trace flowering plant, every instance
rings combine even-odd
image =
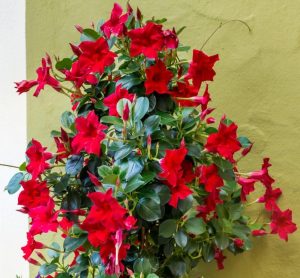
[[[215,119],[211,115],[209,84],[215,76],[214,65],[219,59],[218,55],[209,56],[201,50],[193,50],[192,62],[179,58],[179,53],[188,49],[179,43],[178,37],[182,30],[164,29],[162,24],[165,20],[152,19],[145,22],[139,9],[135,13],[129,4],[126,13],[115,3],[109,19],[87,29],[77,26],[77,30],[81,33],[79,45],[71,44],[73,55],[69,58],[57,59],[54,66],[48,54],[42,61],[42,65],[37,70],[37,80],[25,80],[16,83],[17,92],[24,93],[35,87],[34,96],[38,96],[47,85],[71,99],[72,109],[62,114],[60,130],[51,133],[58,150],[52,154],[36,140],[32,139],[26,151],[27,160],[20,167],[20,171],[12,178],[7,187],[8,192],[12,194],[21,189],[18,200],[20,211],[28,215],[31,223],[27,236],[28,242],[22,249],[26,260],[40,267],[38,277],[55,277],[59,278],[78,277],[186,277],[201,260],[208,262],[215,260],[219,269],[223,269],[224,251],[238,254],[251,249],[251,236],[263,236],[269,234],[278,234],[281,239],[288,240],[288,235],[296,230],[291,210],[282,210],[276,205],[282,189],[273,187],[274,180],[269,174],[270,158],[264,158],[261,169],[248,173],[242,173],[237,163],[251,151],[252,143],[245,137],[237,135],[237,125],[224,116],[215,128]],[[64,239],[60,243],[54,242],[47,244],[39,241],[38,234],[56,233]],[[265,213],[253,218],[247,211],[247,206],[260,203]],[[256,188],[263,189],[262,195],[254,199],[249,196]],[[47,253],[41,253],[39,249],[47,249]]]

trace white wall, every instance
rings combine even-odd
[[[18,165],[24,161],[24,154],[26,146],[26,95],[18,96],[15,91],[13,82],[21,80],[26,78],[25,27],[25,0],[0,0],[0,32],[1,36],[0,47],[0,163],[4,163]],[[0,167],[0,278],[14,278],[18,275],[27,278],[29,277],[29,268],[27,263],[22,257],[22,252],[19,248],[26,244],[26,232],[28,223],[26,215],[17,212],[17,195],[10,196],[3,190],[10,178],[17,171],[14,169]]]

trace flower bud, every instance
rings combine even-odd
[[[80,25],[76,24],[75,27],[78,32],[81,33],[83,32],[83,29]]]
[[[130,112],[128,103],[126,103],[124,108],[123,111],[122,119],[125,121],[128,121],[129,117],[129,112]]]

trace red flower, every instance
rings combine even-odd
[[[79,60],[78,60],[80,64],[83,68],[86,68],[91,72],[103,74],[105,67],[109,66],[114,63],[114,59],[116,56],[116,54],[110,51],[108,45],[106,41],[102,36],[95,41],[85,41],[80,43],[79,47],[83,53],[79,56]]]
[[[233,241],[234,245],[238,248],[240,249],[243,248],[244,244],[244,240],[243,240],[239,238],[235,238]]]
[[[121,87],[121,85],[118,85],[115,90],[115,92],[105,98],[104,97],[103,104],[109,108],[109,115],[118,117],[119,115],[117,111],[117,104],[120,99],[125,98],[131,101],[132,102],[134,98],[134,94],[130,94],[127,90]]]
[[[214,257],[217,262],[218,268],[219,270],[224,269],[224,267],[223,263],[226,258],[227,257],[223,255],[222,251],[218,248],[215,249],[215,253]]]
[[[149,22],[143,27],[132,30],[128,32],[128,36],[131,40],[130,49],[130,55],[133,57],[143,54],[148,58],[157,58],[158,51],[161,51],[164,45],[164,37],[161,24],[160,26],[152,22]]]
[[[46,233],[50,231],[56,232],[59,225],[57,218],[59,211],[55,212],[54,210],[55,204],[53,200],[49,198],[48,204],[45,206],[41,206],[33,208],[29,210],[29,216],[32,218],[30,230],[29,232],[33,235],[44,233]]]
[[[205,81],[212,81],[215,74],[215,72],[213,69],[214,64],[219,60],[219,56],[218,55],[208,56],[203,52],[198,50],[193,50],[193,59],[191,63],[190,64],[186,78],[191,79],[192,79],[193,83],[195,87],[200,88],[202,82]]]
[[[278,207],[276,203],[279,197],[281,196],[282,192],[280,188],[272,189],[271,187],[267,187],[267,188],[264,195],[258,199],[258,202],[263,203],[265,203],[265,209],[271,211],[277,209]]]
[[[26,168],[28,172],[32,175],[32,179],[36,178],[45,171],[45,170],[50,168],[50,164],[46,161],[52,158],[52,154],[49,152],[44,151],[48,148],[42,146],[41,143],[34,139],[32,139],[32,145],[27,149],[26,154],[29,160],[29,162]]]
[[[271,233],[274,234],[278,234],[280,238],[286,240],[284,241],[288,241],[288,234],[290,234],[296,231],[298,229],[297,228],[296,224],[292,222],[292,211],[289,209],[282,211],[278,208],[274,210],[272,214],[270,228],[271,226]]]
[[[35,80],[31,80],[27,81],[28,80],[22,80],[24,81],[16,82],[15,81],[17,92],[20,94],[26,92],[27,92],[33,87],[37,85],[39,83]]]
[[[165,156],[160,162],[160,166],[161,164],[162,172],[158,176],[167,180],[169,184],[175,187],[178,183],[179,180],[182,176],[182,164],[188,151],[185,147],[184,143],[182,143],[179,149],[171,150],[166,150]]]
[[[169,93],[168,90],[168,85],[173,76],[172,72],[168,70],[167,69],[165,65],[161,60],[157,60],[155,64],[146,69],[146,80],[145,82],[146,94],[150,94],[154,92],[161,94]]]
[[[234,161],[233,156],[233,154],[239,150],[240,150],[241,146],[240,142],[237,139],[237,127],[238,126],[233,123],[232,123],[228,126],[226,125],[221,121],[219,128],[217,133],[210,134],[207,140],[205,147],[209,152],[216,153],[229,160],[232,162]]]
[[[174,92],[173,90],[172,92],[172,96],[175,101],[181,106],[186,107],[195,106],[195,104],[193,100],[190,98],[197,96],[198,94],[199,89],[192,85],[186,80],[183,82],[177,82],[177,87]]]
[[[105,138],[105,133],[103,132],[107,127],[99,122],[98,117],[93,110],[88,113],[87,118],[81,117],[76,118],[75,122],[75,126],[78,132],[75,136],[72,141],[72,148],[75,154],[79,154],[81,151],[85,151],[89,154],[94,154],[98,156],[100,155],[100,149],[101,151],[100,145],[101,141]]]
[[[118,202],[112,195],[112,190],[110,189],[105,193],[97,192],[91,193],[87,196],[92,200],[93,204],[88,215],[81,225],[82,229],[88,231],[88,238],[91,244],[95,247],[97,247],[105,245],[110,236],[115,233],[120,229],[125,230],[131,229],[125,225],[127,217],[127,210],[121,206]]]
[[[132,229],[136,221],[132,216],[127,217],[127,210],[121,206],[118,202],[112,195],[112,190],[110,189],[105,193],[97,192],[91,193],[87,196],[92,200],[93,204],[88,215],[81,225],[81,229],[88,231],[88,239],[92,246],[96,247],[100,247],[100,255],[103,262],[106,266],[106,273],[109,274],[119,273],[125,269],[121,262],[126,257],[129,244],[124,244],[125,234],[123,237],[123,231]]]
[[[74,83],[76,88],[80,88],[84,82],[89,83],[94,85],[98,83],[98,80],[95,75],[90,72],[89,68],[85,67],[82,66],[79,61],[75,61],[72,65],[72,66],[71,70],[65,70],[64,73],[66,77],[66,80],[75,82]]]
[[[223,180],[218,174],[218,167],[214,164],[208,166],[204,165],[200,166],[201,175],[200,176],[199,183],[204,185],[207,192],[213,192],[215,189],[220,187],[224,185]]]
[[[32,234],[28,232],[27,235],[27,244],[21,248],[24,253],[23,257],[26,261],[31,256],[32,252],[36,249],[43,249],[45,247],[43,243],[36,241],[35,240]]]
[[[21,93],[29,91],[34,86],[38,85],[34,93],[34,96],[38,96],[40,92],[40,91],[44,89],[45,85],[49,85],[50,86],[57,91],[61,90],[59,82],[51,76],[49,72],[52,66],[51,63],[49,56],[46,57],[41,60],[42,65],[36,70],[37,76],[37,80],[33,80],[29,81],[24,80],[20,82],[16,82],[15,85],[16,83],[17,92]]]
[[[159,177],[166,179],[166,185],[170,188],[171,192],[171,197],[169,203],[171,206],[176,207],[179,199],[184,199],[190,195],[193,191],[185,184],[191,182],[194,178],[194,173],[186,171],[187,165],[184,160],[187,153],[187,148],[186,150],[185,146],[183,141],[179,149],[171,150],[166,150],[166,156],[162,159],[160,163],[162,171],[159,175]],[[192,169],[192,164],[189,165],[190,169]]]
[[[241,199],[242,201],[246,201],[246,196],[248,195],[255,190],[255,188],[254,186],[256,181],[255,179],[239,177],[237,181],[242,187],[241,192]]]
[[[178,185],[174,186],[167,184],[171,191],[171,197],[168,204],[176,208],[179,200],[182,200],[186,198],[191,194],[194,192],[187,186],[186,187],[186,183],[184,179],[180,179],[177,184]]]
[[[107,38],[110,38],[111,34],[118,36],[122,35],[124,31],[125,27],[124,25],[126,22],[128,18],[128,14],[126,14],[122,15],[122,11],[123,11],[120,5],[116,3],[114,3],[114,6],[111,13],[110,19],[104,23],[101,27],[101,29],[104,33]]]
[[[131,246],[128,244],[124,244],[123,241],[125,238],[121,229],[120,229],[107,241],[105,245],[101,246],[100,250],[100,254],[103,262],[106,266],[105,271],[106,274],[111,275],[115,274],[119,274],[124,271],[124,265],[120,262],[127,257],[127,251],[130,247]]]
[[[49,196],[49,190],[47,186],[46,182],[41,182],[34,180],[30,180],[26,181],[22,181],[21,184],[24,190],[20,192],[18,199],[18,205],[21,205],[25,207],[23,211],[28,211],[28,210],[39,206],[43,206],[47,205],[48,202],[50,197]]]
[[[267,187],[272,187],[270,186],[274,183],[274,179],[269,175],[268,168],[273,165],[269,163],[269,158],[264,158],[261,170],[252,172],[250,174],[250,178],[255,179],[258,181],[259,181]]]
[[[164,39],[164,44],[166,48],[172,49],[176,49],[178,47],[179,41],[175,31],[175,29],[171,30],[167,30],[163,31]]]

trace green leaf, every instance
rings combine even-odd
[[[5,188],[5,190],[7,190],[9,194],[13,194],[15,193],[19,190],[21,186],[20,182],[23,180],[24,176],[24,174],[20,172],[18,172],[11,178],[8,184]]]
[[[177,227],[177,223],[175,219],[168,219],[166,220],[160,224],[159,229],[159,236],[166,238],[170,238],[176,231]]]
[[[136,102],[134,108],[134,119],[137,120],[141,120],[148,111],[149,107],[149,101],[147,97],[139,97]]]
[[[151,134],[155,131],[159,129],[160,119],[160,117],[156,115],[151,115],[153,116],[148,117],[144,122],[145,131],[147,136]]]
[[[110,167],[106,165],[102,165],[97,168],[99,176],[103,178],[104,178],[109,175],[113,174],[113,171],[111,167],[110,169]]]
[[[64,59],[57,62],[55,66],[56,69],[59,70],[63,70],[65,69],[70,70],[72,66],[73,61],[69,58],[64,58]]]
[[[146,170],[144,170],[141,174],[141,175],[143,179],[145,184],[149,183],[150,182],[156,177],[156,173],[152,171]]]
[[[154,191],[158,196],[160,200],[160,204],[163,205],[164,205],[169,202],[170,198],[171,195],[170,190],[166,185],[160,184],[156,184],[152,187]]]
[[[113,116],[104,116],[101,118],[101,122],[104,123],[108,124],[112,124],[117,127],[123,127],[123,122],[120,118]]]
[[[73,155],[67,160],[66,165],[66,173],[71,176],[75,176],[81,171],[83,167],[83,163],[84,159],[83,156],[77,155]]]
[[[48,263],[41,265],[40,269],[39,270],[39,274],[45,276],[50,274],[54,272],[55,270],[56,272],[57,266],[58,265],[52,264],[46,264]]]
[[[207,242],[204,242],[203,244],[202,251],[202,255],[205,262],[211,262],[214,258],[214,253],[215,255],[214,249],[212,244]]]
[[[171,123],[173,122],[176,122],[175,118],[170,115],[170,114],[165,112],[157,111],[156,113],[159,117],[160,115],[161,123],[162,124],[166,125]]]
[[[177,49],[178,52],[188,52],[189,51],[191,47],[189,46],[179,46]]]
[[[192,206],[193,204],[193,197],[194,196],[190,195],[188,197],[184,199],[180,199],[178,202],[178,206],[177,206],[179,210],[183,213],[187,212]]]
[[[222,171],[229,170],[233,168],[233,166],[229,161],[224,159],[220,157],[213,157],[213,161]]]
[[[149,274],[148,274],[146,278],[158,278],[160,277],[153,273]]]
[[[81,35],[80,40],[81,41],[93,41],[97,40],[100,36],[101,35],[94,30],[92,29],[84,29]]]
[[[133,148],[129,145],[126,145],[122,146],[119,150],[115,152],[115,157],[114,155],[115,160],[120,160],[126,157],[132,152]]]
[[[47,253],[50,258],[57,258],[61,255],[59,253],[53,250],[49,249],[48,251],[47,249]],[[52,242],[50,246],[58,250],[60,250],[60,245],[56,242]]]
[[[58,278],[73,278],[67,273],[60,273],[55,277]]]
[[[160,204],[155,201],[154,199],[146,198],[144,197],[139,200],[136,210],[140,217],[147,221],[155,221],[161,218],[161,211]]]
[[[74,114],[69,111],[65,111],[61,116],[61,123],[63,126],[64,127],[70,129],[72,128],[72,125],[74,125],[75,118]]]
[[[141,173],[144,167],[144,166],[141,160],[137,159],[133,159],[128,161],[128,165],[127,172],[125,178],[127,181],[131,179],[135,176]]]
[[[143,258],[138,258],[134,263],[133,268],[135,273],[142,273],[145,275],[149,274],[154,271],[156,271],[156,264],[153,259],[152,261],[150,258],[142,257]]]
[[[139,75],[133,74],[129,74],[124,76],[117,81],[116,86],[120,85],[124,88],[128,90],[135,86],[139,84],[143,81]]]
[[[182,248],[183,248],[187,245],[188,239],[187,235],[186,234],[183,230],[179,230],[175,235],[175,240],[176,244]]]
[[[224,250],[228,247],[229,243],[229,239],[228,236],[223,233],[217,233],[215,238],[215,242],[218,248],[222,249],[220,250]]]
[[[204,233],[206,230],[205,224],[203,220],[204,219],[194,217],[187,220],[184,226],[187,232],[192,234],[197,235]]]
[[[22,171],[26,171],[26,162],[25,161],[19,166],[19,170]]]
[[[250,141],[247,137],[241,136],[242,137],[238,137],[238,140],[241,144],[243,148],[247,148],[251,146],[252,143]]]
[[[186,263],[182,260],[181,260],[175,259],[177,260],[173,260],[167,264],[168,267],[174,276],[175,277],[181,277],[186,273],[187,269]]]
[[[75,251],[74,250],[86,243],[87,239],[87,235],[81,235],[81,236],[77,238],[69,237],[65,238],[64,245],[63,243],[64,249],[67,252]]]
[[[127,184],[124,190],[125,193],[129,193],[135,190],[140,187],[140,186],[144,184],[144,182],[141,176],[142,175],[137,175],[131,179]]]

